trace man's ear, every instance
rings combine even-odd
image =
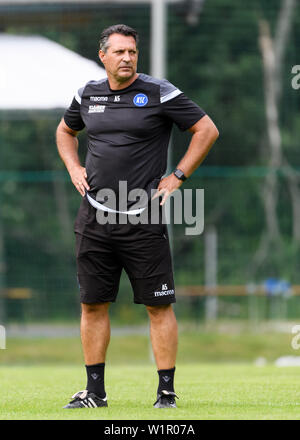
[[[105,52],[104,52],[101,50],[99,50],[98,55],[100,60],[104,65],[105,57]]]

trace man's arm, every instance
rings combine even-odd
[[[184,174],[188,178],[199,166],[203,161],[219,135],[219,132],[215,125],[208,115],[205,115],[195,124],[188,130],[193,133],[189,146],[184,156],[180,161],[177,166]],[[160,204],[163,205],[167,199],[169,195],[181,186],[183,182],[180,180],[172,173],[160,181],[157,191],[153,198],[155,198],[163,194],[163,198]]]
[[[85,194],[85,189],[90,190],[89,186],[86,180],[87,178],[86,169],[80,165],[80,161],[78,155],[78,146],[77,131],[73,130],[67,126],[63,119],[62,119],[56,130],[56,138],[57,146],[59,154],[63,161],[70,175],[72,182],[81,195],[84,196]]]

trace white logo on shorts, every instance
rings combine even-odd
[[[161,296],[174,295],[174,289],[170,289],[168,290],[167,284],[163,284],[162,286],[162,290],[160,291],[156,291],[154,292],[154,296]]]

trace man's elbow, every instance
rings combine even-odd
[[[214,123],[211,121],[209,132],[210,132],[211,141],[214,143],[217,140],[219,136],[219,131]]]
[[[217,128],[216,126],[215,129],[215,140],[217,140],[220,134],[218,129]]]
[[[200,137],[204,137],[209,140],[209,144],[213,144],[217,139],[219,136],[219,131],[214,123],[211,118],[207,115],[201,119],[192,127],[191,127],[190,131],[195,134],[197,133]]]

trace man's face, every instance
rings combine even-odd
[[[137,68],[138,52],[136,47],[136,43],[134,38],[130,36],[125,36],[121,34],[111,34],[108,40],[108,44],[109,46],[106,52],[99,50],[99,56],[107,72],[108,76],[113,76],[115,80],[122,83],[128,81],[135,75]]]

